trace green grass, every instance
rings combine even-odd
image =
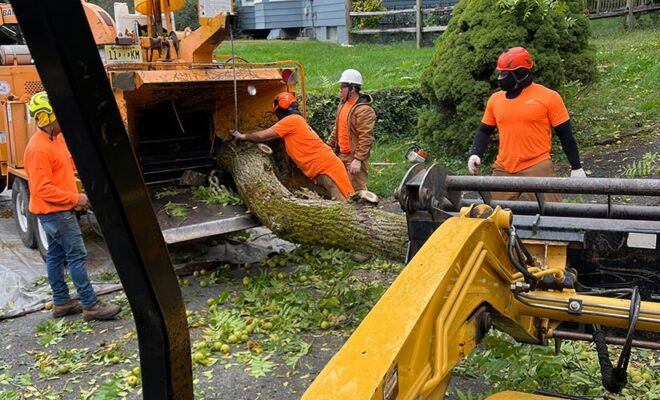
[[[418,85],[422,68],[431,58],[433,48],[416,49],[414,43],[408,42],[384,45],[358,44],[352,47],[343,47],[334,43],[310,41],[235,41],[235,54],[251,62],[265,62],[283,60],[296,60],[302,63],[305,71],[307,90],[311,93],[333,93],[339,89],[336,83],[344,69],[353,68],[361,72],[365,81],[363,89],[370,90],[394,87],[409,87]],[[231,45],[227,40],[217,49],[216,54],[231,54]]]
[[[593,37],[591,43],[595,46],[597,53],[597,67],[600,73],[598,81],[586,87],[576,83],[566,84],[561,90],[573,119],[576,136],[581,148],[590,147],[602,139],[620,136],[640,128],[647,131],[652,131],[652,125],[659,123],[660,106],[660,30],[657,26],[628,32],[624,31],[622,19],[614,18],[592,21]],[[650,25],[651,21],[647,16],[639,20],[642,27]]]

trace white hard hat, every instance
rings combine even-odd
[[[360,72],[354,69],[346,69],[342,74],[338,82],[339,83],[345,83],[362,85],[363,83],[362,74],[361,76]]]

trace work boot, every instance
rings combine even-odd
[[[54,305],[52,311],[53,318],[58,318],[63,317],[69,315],[78,314],[82,312],[83,310],[81,303],[77,300],[69,300],[68,302],[61,305]]]
[[[117,305],[110,303],[106,303],[101,301],[97,301],[93,306],[83,310],[83,317],[85,321],[96,320],[108,320],[112,319],[121,311],[121,307]]]

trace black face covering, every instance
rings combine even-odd
[[[512,71],[502,71],[498,79],[498,83],[501,89],[506,92],[506,98],[514,98],[518,96],[522,90],[532,83],[532,76],[529,70],[522,68]]]

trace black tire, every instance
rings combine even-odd
[[[37,245],[37,248],[40,254],[44,261],[46,260],[46,256],[48,249],[48,242],[46,234],[42,226],[37,217],[33,215],[34,219],[34,224],[33,224],[35,240]]]
[[[37,248],[37,244],[34,232],[35,232],[34,226],[36,219],[28,210],[30,196],[28,186],[26,181],[19,178],[15,178],[12,185],[12,210],[20,238],[26,247],[34,249]]]

